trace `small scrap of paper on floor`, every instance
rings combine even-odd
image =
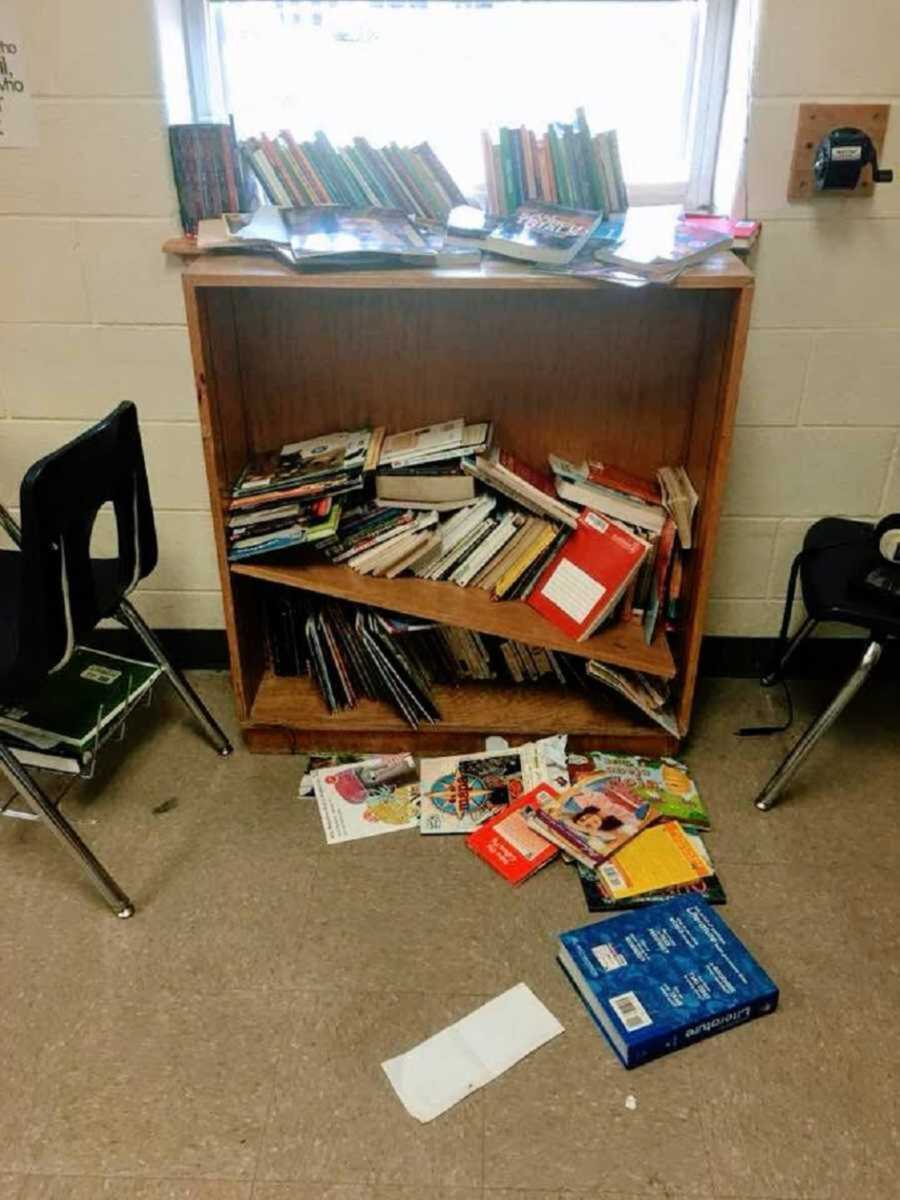
[[[409,1113],[423,1123],[432,1120],[481,1087],[496,1078],[534,1050],[564,1031],[563,1026],[524,983],[520,983],[409,1051],[381,1064],[395,1092]]]

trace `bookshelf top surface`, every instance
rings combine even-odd
[[[533,270],[524,264],[485,259],[479,266],[448,269],[399,268],[395,270],[375,270],[355,271],[333,270],[300,272],[265,256],[237,254],[198,254],[194,242],[188,238],[171,238],[163,244],[163,251],[186,259],[185,277],[195,287],[285,287],[315,289],[368,289],[447,290],[456,289],[572,291],[599,288],[609,289],[618,286],[561,275],[550,275]],[[685,270],[670,287],[677,290],[740,289],[752,285],[754,275],[737,256],[724,251],[696,267]]]

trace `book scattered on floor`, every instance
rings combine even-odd
[[[635,794],[651,801],[661,817],[674,819],[685,824],[699,828],[708,828],[710,824],[709,814],[700,796],[695,782],[684,764],[669,757],[654,758],[599,751],[592,751],[581,754],[569,754],[568,759],[569,775],[572,783],[589,774],[601,773],[607,776],[620,778],[631,787]]]
[[[559,855],[559,847],[545,838],[525,821],[522,810],[531,805],[540,803],[542,798],[552,799],[557,793],[547,784],[541,784],[532,790],[523,794],[466,836],[466,846],[512,884],[521,883]]]
[[[500,128],[497,145],[486,131],[481,134],[490,213],[508,214],[530,200],[609,213],[624,212],[628,207],[628,197],[621,165],[617,134],[612,130],[592,136],[583,107],[578,108],[574,124],[552,123],[541,138],[527,128]]]
[[[673,887],[693,884],[713,874],[712,867],[707,857],[700,853],[677,821],[658,821],[642,831],[608,859],[596,867],[595,874],[602,890],[612,900],[623,900]]]
[[[31,751],[31,761],[25,765],[53,767],[51,763],[34,761],[34,755],[39,753],[52,758],[86,761],[96,740],[151,688],[161,673],[160,666],[85,647],[77,646],[66,664],[50,676],[39,692],[26,703],[0,707],[0,729],[12,734],[22,745],[14,753]],[[75,774],[67,765],[58,769]]]
[[[528,604],[577,641],[585,641],[612,614],[648,552],[649,544],[623,526],[604,519],[598,514],[585,510],[578,519],[575,533],[563,543],[554,557],[545,567],[528,599]]]
[[[298,789],[298,798],[312,797],[315,793],[313,776],[313,772],[328,767],[337,767],[357,763],[367,756],[358,751],[347,752],[337,751],[322,751],[311,753],[305,756],[304,771]]]
[[[548,840],[553,842],[573,858],[592,868],[603,862],[654,821],[659,814],[652,802],[641,797],[635,789],[616,775],[600,773],[581,777],[575,784],[556,795],[539,797],[539,801],[523,809],[523,816],[529,825]]]
[[[468,833],[518,800],[522,795],[555,778],[554,765],[559,757],[559,739],[552,737],[499,752],[488,751],[465,755],[421,759],[420,766],[421,805],[420,832],[426,834]]]
[[[381,1066],[399,1099],[410,1114],[422,1123],[432,1120],[509,1069],[523,1058],[564,1031],[561,1024],[524,983],[520,983],[407,1052],[383,1062]]]
[[[679,896],[654,906],[619,914],[560,935],[558,959],[599,1027],[625,1066],[631,1068],[776,1010],[779,996],[778,988],[713,908],[692,896]]]
[[[612,898],[598,880],[597,870],[578,863],[577,867],[588,910],[592,912],[608,912],[648,906],[660,903],[676,895],[690,895],[711,904],[717,905],[726,904],[727,898],[723,885],[715,869],[709,851],[702,838],[702,831],[688,825],[682,825],[682,830],[698,856],[703,860],[711,872],[688,883],[664,887],[654,891],[643,892],[630,897]],[[642,835],[634,840],[636,845]]]
[[[312,771],[312,779],[327,844],[335,844],[416,827],[419,815],[418,806],[419,789],[418,772],[414,759],[409,754],[372,757],[352,764],[321,767]]]

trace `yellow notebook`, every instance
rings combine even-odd
[[[697,846],[676,821],[666,821],[649,826],[638,834],[608,860],[597,867],[596,875],[602,889],[611,899],[623,899],[677,885],[692,883],[713,874],[713,868]]]

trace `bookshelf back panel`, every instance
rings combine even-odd
[[[496,441],[534,466],[542,466],[550,449],[575,460],[595,456],[650,475],[660,464],[686,460],[693,425],[707,429],[715,414],[696,414],[697,403],[709,408],[717,402],[723,347],[708,342],[710,308],[727,315],[734,299],[731,292],[605,289],[559,292],[255,289],[231,289],[233,323],[221,331],[233,341],[240,372],[245,436],[253,451],[268,450],[286,441],[339,429],[384,424],[396,430],[457,416],[496,421]]]

